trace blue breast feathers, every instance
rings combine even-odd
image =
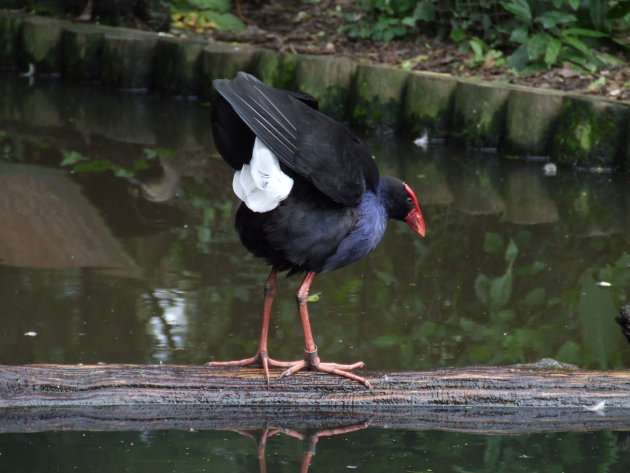
[[[358,260],[374,249],[380,241],[385,231],[388,218],[384,207],[376,195],[370,191],[366,191],[358,208],[359,212],[359,218],[354,228],[340,244],[334,254],[327,259],[324,267],[324,271],[331,270],[346,266]]]

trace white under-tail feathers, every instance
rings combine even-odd
[[[272,210],[289,195],[293,185],[293,180],[281,171],[277,157],[266,147],[262,141],[257,138],[255,140],[250,164],[243,165],[242,169],[235,172],[233,180],[233,189],[235,193],[246,205],[250,209],[255,212],[266,212]]]

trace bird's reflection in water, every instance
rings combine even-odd
[[[304,473],[308,473],[313,457],[316,452],[316,445],[321,437],[325,437],[345,434],[359,430],[367,429],[369,421],[356,424],[320,429],[307,429],[300,431],[296,429],[268,426],[262,428],[238,430],[234,430],[234,432],[252,439],[256,445],[260,473],[267,473],[266,456],[267,440],[278,434],[284,434],[302,441],[303,443],[303,452],[299,472]]]

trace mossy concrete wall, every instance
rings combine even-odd
[[[574,94],[489,82],[359,63],[347,58],[301,55],[265,50],[249,46],[176,38],[168,35],[94,25],[78,25],[67,21],[44,18],[0,10],[0,68],[19,68],[21,72],[34,69],[35,74],[57,74],[68,79],[99,82],[105,87],[154,92],[178,96],[198,97],[205,102],[212,100],[212,79],[234,76],[239,69],[246,71],[277,87],[299,89],[319,98],[321,111],[363,130],[384,129],[412,133],[414,137],[426,133],[431,137],[461,142],[473,147],[499,149],[511,155],[526,156],[547,156],[554,161],[582,167],[630,169],[630,104]]]

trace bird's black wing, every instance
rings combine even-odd
[[[336,202],[345,205],[358,205],[366,187],[375,189],[378,179],[378,171],[371,155],[358,138],[347,128],[302,102],[295,94],[266,85],[251,75],[240,72],[234,80],[219,79],[213,82],[215,88],[247,126],[278,158],[283,164],[308,180],[320,191]]]
[[[252,131],[234,110],[227,100],[220,93],[216,93],[214,98],[212,107],[211,124],[214,143],[219,153],[229,165],[236,170],[240,170],[244,164],[247,164],[251,158],[251,151],[254,145],[255,135]],[[300,92],[286,92],[317,111],[318,107],[318,102],[315,98],[308,94]]]

